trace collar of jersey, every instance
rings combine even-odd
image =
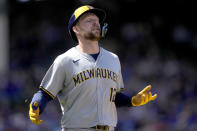
[[[96,61],[94,59],[92,56],[86,53],[79,51],[76,47],[75,45],[75,50],[83,57],[86,59],[87,59],[93,62],[97,62],[100,58],[102,56],[103,48],[101,47],[99,47],[99,51],[100,51]]]

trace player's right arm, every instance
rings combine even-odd
[[[38,119],[39,115],[39,110],[38,103],[36,102],[32,103],[34,104],[30,103],[30,105],[29,116],[31,121],[35,124],[41,124],[42,122],[43,121]]]
[[[35,124],[41,124],[42,122],[42,120],[39,120],[39,116],[44,110],[48,102],[52,100],[53,98],[50,96],[45,92],[40,89],[37,93],[35,93],[30,104],[29,115],[30,120]]]
[[[35,124],[41,124],[42,121],[39,120],[39,117],[41,113],[42,113],[46,106],[48,102],[54,99],[58,92],[62,89],[65,78],[65,68],[62,64],[62,57],[57,57],[53,63],[48,70],[43,79],[40,85],[40,88],[38,92],[34,94],[34,95],[30,104],[29,115],[30,120]]]

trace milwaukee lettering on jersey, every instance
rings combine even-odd
[[[110,79],[114,81],[115,82],[117,82],[118,76],[115,72],[109,70],[107,69],[97,68],[95,69],[91,69],[84,71],[80,72],[76,75],[72,77],[75,84],[75,86],[89,79],[94,78],[101,78]]]

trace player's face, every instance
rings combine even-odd
[[[87,13],[85,14],[80,18],[78,23],[77,26],[78,26],[80,35],[86,39],[90,40],[97,41],[100,39],[100,30],[101,32],[100,27],[99,19],[95,14],[91,13]]]

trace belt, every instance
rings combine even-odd
[[[97,125],[93,127],[90,127],[97,130],[109,131],[109,126],[107,125]]]

